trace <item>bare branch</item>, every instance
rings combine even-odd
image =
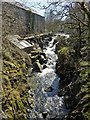
[[[88,24],[86,24],[80,19],[75,15],[71,13],[70,14],[74,19],[79,21],[80,22],[84,25],[88,27]]]

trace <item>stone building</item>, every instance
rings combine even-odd
[[[22,35],[36,33],[43,33],[45,29],[45,18],[32,11],[30,8],[27,8],[23,6],[21,6],[18,4],[14,4],[7,2],[3,2],[2,5],[2,30],[3,34],[17,34]]]

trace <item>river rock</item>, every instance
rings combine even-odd
[[[44,38],[44,40],[49,42],[50,40],[51,42],[52,38],[51,36]]]
[[[32,65],[37,59],[38,61],[38,55],[34,56],[31,57]]]
[[[56,38],[53,43],[54,46],[57,42]]]
[[[45,92],[52,92],[53,88],[50,86],[51,87],[47,87],[45,90]]]
[[[46,54],[44,52],[40,52],[40,56],[41,55],[45,56],[43,57],[46,58]]]
[[[33,66],[33,71],[38,72],[42,72],[42,66],[41,65],[38,61],[34,63]]]
[[[44,42],[42,41],[38,43],[40,44],[39,45],[42,50],[43,50],[43,48]]]
[[[44,119],[46,118],[48,113],[47,112],[43,112],[42,115]]]
[[[38,55],[38,59],[40,63],[41,64],[47,63],[46,62],[46,60],[43,55]]]
[[[47,65],[45,63],[43,66],[43,69],[47,68]]]

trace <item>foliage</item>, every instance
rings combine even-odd
[[[69,47],[64,47],[62,48],[57,52],[66,56],[69,55]]]

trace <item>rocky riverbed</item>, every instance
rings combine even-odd
[[[39,71],[37,71],[38,68],[36,67],[34,72],[38,72],[40,73],[34,73],[35,78],[33,79],[37,82],[37,86],[34,91],[35,95],[35,106],[33,110],[30,114],[30,118],[57,118],[62,119],[62,117],[66,114],[67,110],[66,111],[65,106],[63,101],[63,97],[60,97],[57,95],[59,91],[59,83],[60,79],[56,73],[55,72],[55,68],[56,64],[57,56],[55,53],[56,44],[54,44],[54,39],[55,41],[56,36],[51,38],[53,39],[45,46],[44,47],[43,51],[45,54],[44,59],[47,59],[47,62],[43,64],[47,66],[41,70],[41,68],[39,68]],[[40,56],[37,61],[41,64],[40,60]]]

